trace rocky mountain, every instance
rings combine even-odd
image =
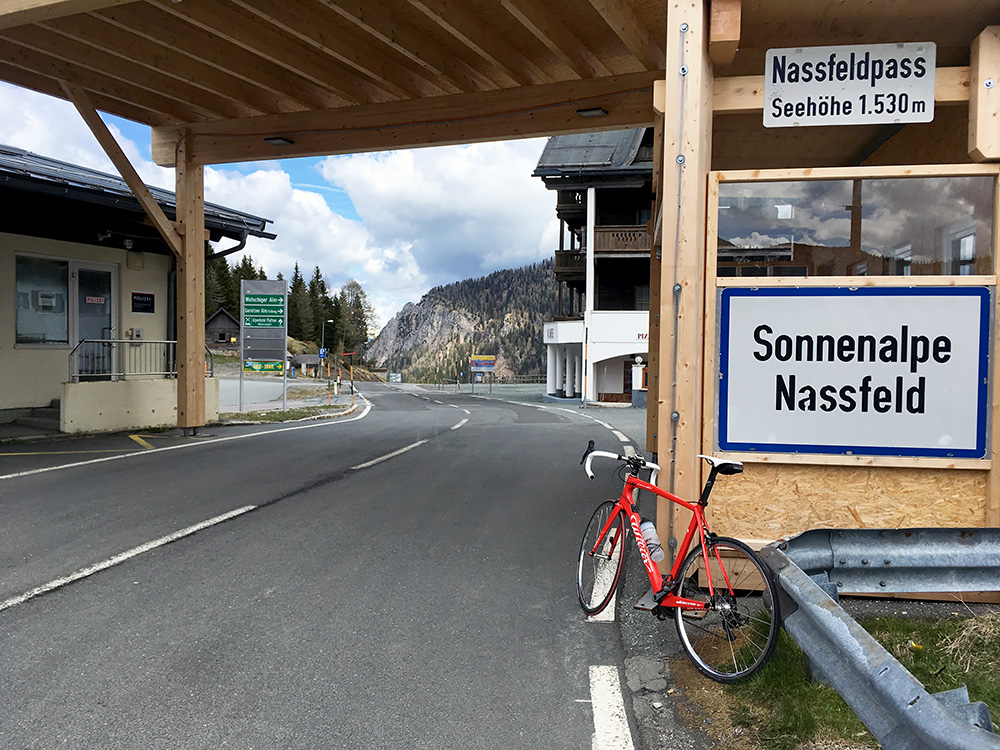
[[[498,271],[484,277],[436,287],[428,292],[417,304],[409,303],[387,324],[368,350],[367,355],[376,365],[403,374],[406,380],[432,382],[454,379],[456,372],[467,372],[470,355],[495,355],[497,359],[496,376],[535,375],[545,373],[545,352],[542,337],[542,322],[552,319],[556,311],[556,287],[552,264],[550,260],[517,269]]]

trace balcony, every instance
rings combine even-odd
[[[599,253],[649,253],[651,248],[651,240],[645,225],[606,225],[595,227],[595,251]]]

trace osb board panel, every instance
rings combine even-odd
[[[720,478],[713,490],[708,510],[711,528],[717,533],[740,538],[772,540],[817,528],[981,527],[985,525],[987,472],[970,470],[864,467],[775,465],[746,463],[743,475]]]

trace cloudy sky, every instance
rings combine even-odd
[[[545,190],[539,179],[530,177],[544,145],[544,139],[309,159],[297,159],[206,167],[205,182],[206,200],[270,219],[269,230],[279,235],[274,242],[251,238],[246,250],[272,279],[281,271],[289,279],[296,261],[307,279],[318,264],[330,288],[335,290],[352,277],[360,282],[370,297],[381,326],[407,302],[415,302],[432,287],[550,258],[558,240],[554,193]],[[74,108],[66,102],[0,82],[0,143],[115,174],[114,168]],[[105,121],[146,183],[174,190],[174,171],[157,167],[150,159],[149,128],[105,115]]]

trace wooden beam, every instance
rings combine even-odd
[[[565,25],[560,18],[539,0],[501,0],[502,5],[548,48],[559,57],[581,78],[589,78],[609,76],[611,72]]]
[[[135,0],[5,0],[0,6],[0,29],[7,29],[101,9],[134,1]]]
[[[205,32],[175,17],[151,13],[149,8],[129,6],[117,8],[84,18],[73,18],[54,26],[54,30],[92,45],[100,46],[110,38],[115,38],[114,49],[146,64],[170,69],[174,74],[223,95],[229,96],[268,112],[321,108],[352,103],[354,99],[338,98],[311,82],[287,72],[275,70],[258,56],[228,42],[213,43]]]
[[[435,75],[451,82],[461,91],[489,90],[498,88],[497,84],[480,72],[410,25],[400,22],[395,14],[380,3],[373,3],[368,0],[319,0],[324,4],[360,29],[428,70]]]
[[[720,114],[750,114],[763,110],[764,75],[754,76],[724,77],[715,77],[713,101],[714,111]],[[935,101],[937,105],[961,104],[970,100],[970,69],[966,67],[936,68],[935,75]]]
[[[455,91],[443,88],[422,69],[415,66],[406,58],[401,61],[392,50],[386,50],[381,44],[377,47],[343,26],[340,17],[333,14],[323,5],[305,4],[288,0],[229,0],[253,15],[282,30],[309,46],[336,60],[346,68],[371,81],[390,85],[398,95],[405,97],[418,96],[434,96]]]
[[[740,42],[741,34],[741,20],[742,0],[711,0],[711,11],[709,53],[711,60],[717,67],[732,64]]]
[[[513,81],[523,86],[542,84],[550,80],[544,72],[492,29],[488,18],[476,16],[460,0],[409,0],[413,6],[469,48],[509,75]]]
[[[990,26],[978,35],[971,45],[968,147],[971,157],[977,161],[1000,160],[1000,26]]]
[[[178,221],[184,228],[182,252],[177,264],[177,392],[178,426],[184,428],[197,428],[205,425],[205,305],[204,300],[205,278],[204,168],[191,160],[186,140],[182,137],[177,144],[176,200]]]
[[[241,104],[228,97],[204,90],[193,84],[164,74],[159,67],[147,67],[135,60],[127,59],[50,30],[40,25],[0,31],[0,38],[11,42],[9,49],[12,53],[16,45],[39,54],[40,66],[35,68],[39,72],[60,68],[64,64],[88,73],[92,82],[102,78],[139,89],[138,100],[145,96],[173,100],[189,111],[202,111],[200,119],[221,119],[259,115],[265,112]],[[73,77],[79,84],[88,86],[87,82]],[[105,88],[97,83],[89,88]],[[62,78],[71,77],[64,72]]]
[[[591,3],[609,26],[644,67],[648,70],[662,70],[664,63],[664,52],[654,38],[639,21],[629,6],[622,0],[590,0]]]
[[[58,98],[64,99],[66,95],[59,80],[38,74],[0,61],[0,79],[34,91]],[[162,114],[143,109],[129,102],[119,101],[92,91],[91,98],[95,106],[102,111],[113,111],[128,119],[154,126],[168,126],[176,124],[176,120]]]
[[[183,127],[189,132],[192,159],[201,164],[365,152],[433,145],[441,145],[648,126],[653,125],[652,84],[658,73],[647,72],[611,77],[488,92],[461,94],[418,100],[268,116],[213,123],[192,123]],[[152,135],[153,160],[162,166],[173,166],[175,146],[182,128],[154,128]],[[597,119],[577,116],[577,109],[603,107],[608,114]],[[293,143],[273,146],[263,140],[270,136],[283,136]]]
[[[135,170],[94,107],[86,91],[76,85],[64,82],[62,86],[67,96],[77,109],[105,152],[129,187],[147,215],[170,249],[178,256],[181,251],[181,238]]]
[[[658,344],[658,360],[654,365],[658,378],[656,437],[660,465],[664,467],[658,482],[675,494],[692,500],[698,497],[704,421],[703,409],[704,347],[708,345],[704,328],[706,289],[705,273],[708,176],[711,162],[713,69],[708,53],[709,36],[707,0],[670,0],[667,4],[667,38],[673,40],[667,48],[665,107],[669,113],[663,121],[662,242]],[[661,499],[658,504],[658,523],[661,539],[681,539],[688,519],[669,502]],[[687,68],[686,74],[681,74],[682,62]]]
[[[169,0],[157,0],[154,5],[158,10],[171,14],[206,32],[209,36],[206,44],[233,44],[257,57],[257,65],[270,68],[279,67],[328,91],[327,97],[343,99],[353,102],[376,102],[398,98],[405,94],[384,82],[376,83],[340,69],[340,64],[284,34],[279,33],[257,20],[237,11],[230,3],[173,2]]]
[[[98,74],[42,53],[9,42],[0,45],[0,61],[22,69],[47,76],[57,81],[70,81],[83,88],[100,92],[113,99],[132,103],[145,109],[162,114],[173,122],[205,119],[208,114],[204,109],[189,103],[169,98],[155,92],[137,91],[126,82]]]

